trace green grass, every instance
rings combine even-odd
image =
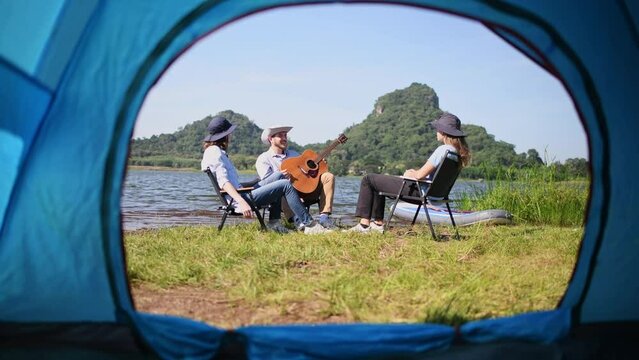
[[[465,195],[458,206],[463,209],[474,210],[497,209],[505,209],[512,212],[515,222],[540,225],[569,226],[580,226],[584,223],[585,210],[589,191],[587,180],[564,181],[556,181],[554,171],[550,168],[540,168],[520,170],[516,180],[511,178],[508,173],[501,179],[494,181],[488,182],[485,191],[476,191]]]
[[[433,242],[426,227],[419,226],[409,232],[409,227],[399,227],[383,235],[350,235],[335,233],[313,236],[297,234],[280,235],[258,232],[255,223],[226,227],[220,234],[214,227],[183,227],[125,233],[125,240],[130,278],[134,286],[141,285],[158,288],[189,286],[212,289],[223,293],[228,299],[241,301],[251,307],[286,312],[290,304],[313,302],[322,317],[338,316],[348,321],[367,322],[435,322],[458,324],[469,320],[509,315],[529,311],[554,308],[562,295],[572,272],[579,243],[583,234],[583,227],[557,227],[526,225],[492,227],[478,226],[461,228],[462,241]]]

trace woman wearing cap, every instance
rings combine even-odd
[[[234,166],[228,157],[226,151],[230,142],[231,133],[235,130],[236,126],[231,124],[227,119],[221,116],[215,116],[208,125],[209,134],[203,140],[204,153],[201,163],[201,171],[209,170],[215,174],[219,185],[233,200],[237,210],[246,217],[252,217],[252,209],[245,199],[235,190],[241,187],[238,174]],[[301,202],[299,196],[289,180],[278,180],[255,189],[251,193],[257,206],[270,204],[269,219],[268,227],[277,232],[284,233],[288,230],[280,224],[281,211],[281,197],[286,197],[288,203],[295,216],[294,221],[298,230],[303,230],[305,234],[313,234],[329,231],[312,220],[311,216]]]
[[[401,187],[403,181],[401,177],[377,174],[368,174],[362,178],[355,216],[360,218],[359,224],[347,230],[355,232],[367,232],[374,231],[383,232],[383,224],[385,204],[385,197],[380,195],[379,192],[397,193]],[[471,155],[465,139],[465,134],[461,129],[461,122],[457,116],[445,112],[435,121],[431,124],[437,131],[437,141],[444,143],[437,147],[421,168],[405,170],[404,176],[419,179],[425,179],[430,176],[441,162],[447,151],[457,152],[461,158],[461,166],[467,166],[470,162]],[[419,189],[415,186],[404,187],[402,195],[409,196],[420,196]]]

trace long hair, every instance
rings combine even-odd
[[[465,167],[471,164],[471,153],[466,141],[464,137],[453,137],[446,134],[445,133],[441,133],[443,137],[443,143],[455,147],[461,158],[461,166]]]
[[[217,146],[226,151],[228,146],[228,135],[220,139],[213,141],[204,141],[203,144],[203,150],[205,150],[210,146]]]

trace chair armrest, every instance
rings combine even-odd
[[[239,193],[246,193],[251,191],[255,189],[252,187],[242,187],[235,190]],[[220,190],[220,193],[225,195],[228,194],[227,191],[223,190]]]
[[[401,176],[399,177],[405,180],[413,181],[421,183],[427,183],[429,184],[433,182],[430,180],[422,179],[418,179],[411,177]]]
[[[377,193],[381,196],[391,197],[395,198],[397,195],[397,193],[392,193],[379,191],[381,192]]]
[[[400,195],[400,200],[414,204],[419,204],[423,201],[421,197],[413,196],[406,196],[402,195],[401,197]],[[381,196],[384,196],[393,199],[397,198],[397,193],[381,192],[377,193]]]

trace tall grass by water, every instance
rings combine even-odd
[[[556,170],[551,167],[540,166],[535,168],[516,170],[516,177],[514,171],[504,171],[497,180],[488,182],[485,189],[464,194],[460,202],[460,208],[470,210],[495,209],[504,209],[512,212],[515,222],[542,225],[571,226],[579,226],[583,225],[589,188],[587,179],[568,181],[557,181]]]

